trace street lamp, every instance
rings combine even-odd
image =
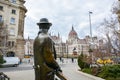
[[[94,12],[89,11],[89,19],[90,27],[90,31],[91,41],[92,39],[92,31],[91,20],[91,14]]]
[[[68,43],[67,45],[67,60],[68,58]]]
[[[93,62],[93,57],[92,44],[93,43],[92,36],[92,31],[91,18],[91,14],[94,12],[89,11],[89,18],[90,30],[90,47],[89,52],[91,52],[92,64]]]

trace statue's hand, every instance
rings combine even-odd
[[[57,71],[56,76],[60,78],[60,80],[67,80],[67,78],[61,73],[63,72],[58,72]]]
[[[61,72],[63,71],[59,68],[55,70],[57,71],[55,72]]]

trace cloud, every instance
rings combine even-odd
[[[52,25],[53,24],[49,31],[50,32],[57,35],[58,33],[58,31],[63,38],[65,42],[65,38],[66,40],[71,29],[72,25],[74,26],[77,33],[78,33],[79,37],[84,37],[84,36],[89,34],[89,20],[88,11],[93,11],[93,14],[91,16],[92,22],[92,26],[97,26],[103,19],[103,18],[107,16],[110,12],[111,7],[114,1],[110,0],[103,0],[105,1],[97,0],[64,0],[35,0],[37,1],[31,0],[26,0],[26,1],[25,5],[28,10],[29,11],[25,14],[27,15],[25,21],[25,29],[24,33],[25,39],[27,35],[32,36],[32,38],[36,37],[37,34],[39,29],[38,30],[38,26],[36,24],[40,19],[44,17],[48,18],[51,23],[52,21]],[[95,31],[95,28],[93,28],[93,31]]]

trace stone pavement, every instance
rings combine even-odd
[[[63,63],[61,62],[59,62],[60,65],[63,71],[63,73],[68,80],[105,80],[103,79],[102,79],[98,77],[93,76],[82,72],[78,71],[79,67],[78,68],[77,63],[71,63],[69,60],[67,63],[67,61]],[[6,74],[10,77],[10,80],[35,80],[34,76],[35,78],[34,74],[34,70],[33,69],[31,70],[25,70],[21,71],[7,72],[3,72]]]
[[[79,72],[79,68],[76,63],[70,63],[72,64],[67,63],[69,64],[64,65],[64,67],[62,67],[63,73],[67,78],[69,80],[105,80],[103,79],[102,79],[98,77],[93,76],[89,74],[84,73],[80,71]]]

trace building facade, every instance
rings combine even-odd
[[[24,24],[25,14],[27,11],[27,10],[24,5],[25,1],[23,0],[0,0],[0,22],[2,23],[1,26],[1,27],[6,28],[6,32],[5,30],[6,35],[4,35],[5,39],[4,40],[4,45],[5,43],[4,48],[6,49],[2,49],[3,47],[4,46],[0,46],[2,47],[1,49],[4,53],[2,54],[7,55],[14,54],[14,56],[19,56],[21,58],[23,57],[24,51],[24,45],[25,43],[23,35],[24,33]],[[8,53],[9,51],[10,53],[10,54]],[[9,54],[6,54],[7,53]]]
[[[79,55],[82,53],[89,56],[90,55],[89,51],[90,47],[90,45],[92,45],[92,49],[97,49],[104,43],[100,43],[100,42],[97,37],[92,37],[92,44],[91,41],[91,37],[89,36],[85,36],[85,38],[81,39],[78,37],[78,35],[73,26],[72,27],[69,33],[68,34],[68,38],[65,43],[63,42],[62,41],[62,37],[61,39],[59,35],[57,36],[51,36],[51,37],[55,43],[56,52],[59,56],[63,57],[62,56],[66,57],[70,56]]]
[[[64,56],[65,51],[65,47],[63,42],[62,41],[62,37],[61,39],[59,32],[58,35],[50,35],[51,39],[54,41],[56,52],[58,55],[59,56]]]
[[[62,42],[62,36],[61,38],[59,32],[58,35],[50,35],[51,39],[54,41],[56,52],[58,57],[68,57],[77,56],[81,54],[82,53],[89,56],[90,55],[89,51],[90,47],[90,43],[91,39],[90,36],[85,36],[85,37],[84,39],[80,39],[77,34],[77,33],[74,28],[73,25],[69,33],[68,34],[68,40],[67,38],[66,42]],[[24,44],[25,50],[25,54],[23,54],[27,56],[31,55],[34,55],[33,50],[33,46],[34,40],[32,39],[27,38],[29,39],[25,39],[25,46]],[[94,45],[92,45],[92,48],[98,50],[96,49],[101,47],[100,46],[102,47],[103,42],[99,41],[97,37],[92,37],[92,38]]]
[[[24,57],[33,56],[33,47],[34,39],[29,39],[29,36],[28,39],[25,39],[25,45],[24,46],[25,50]]]
[[[72,28],[68,35],[68,40],[67,38],[66,44],[68,48],[68,54],[73,54],[74,55],[78,54],[78,55],[82,53],[87,54],[85,55],[89,55],[88,48],[89,50],[88,38],[87,37],[84,39],[80,39],[78,36],[76,30],[75,32],[73,25]]]

